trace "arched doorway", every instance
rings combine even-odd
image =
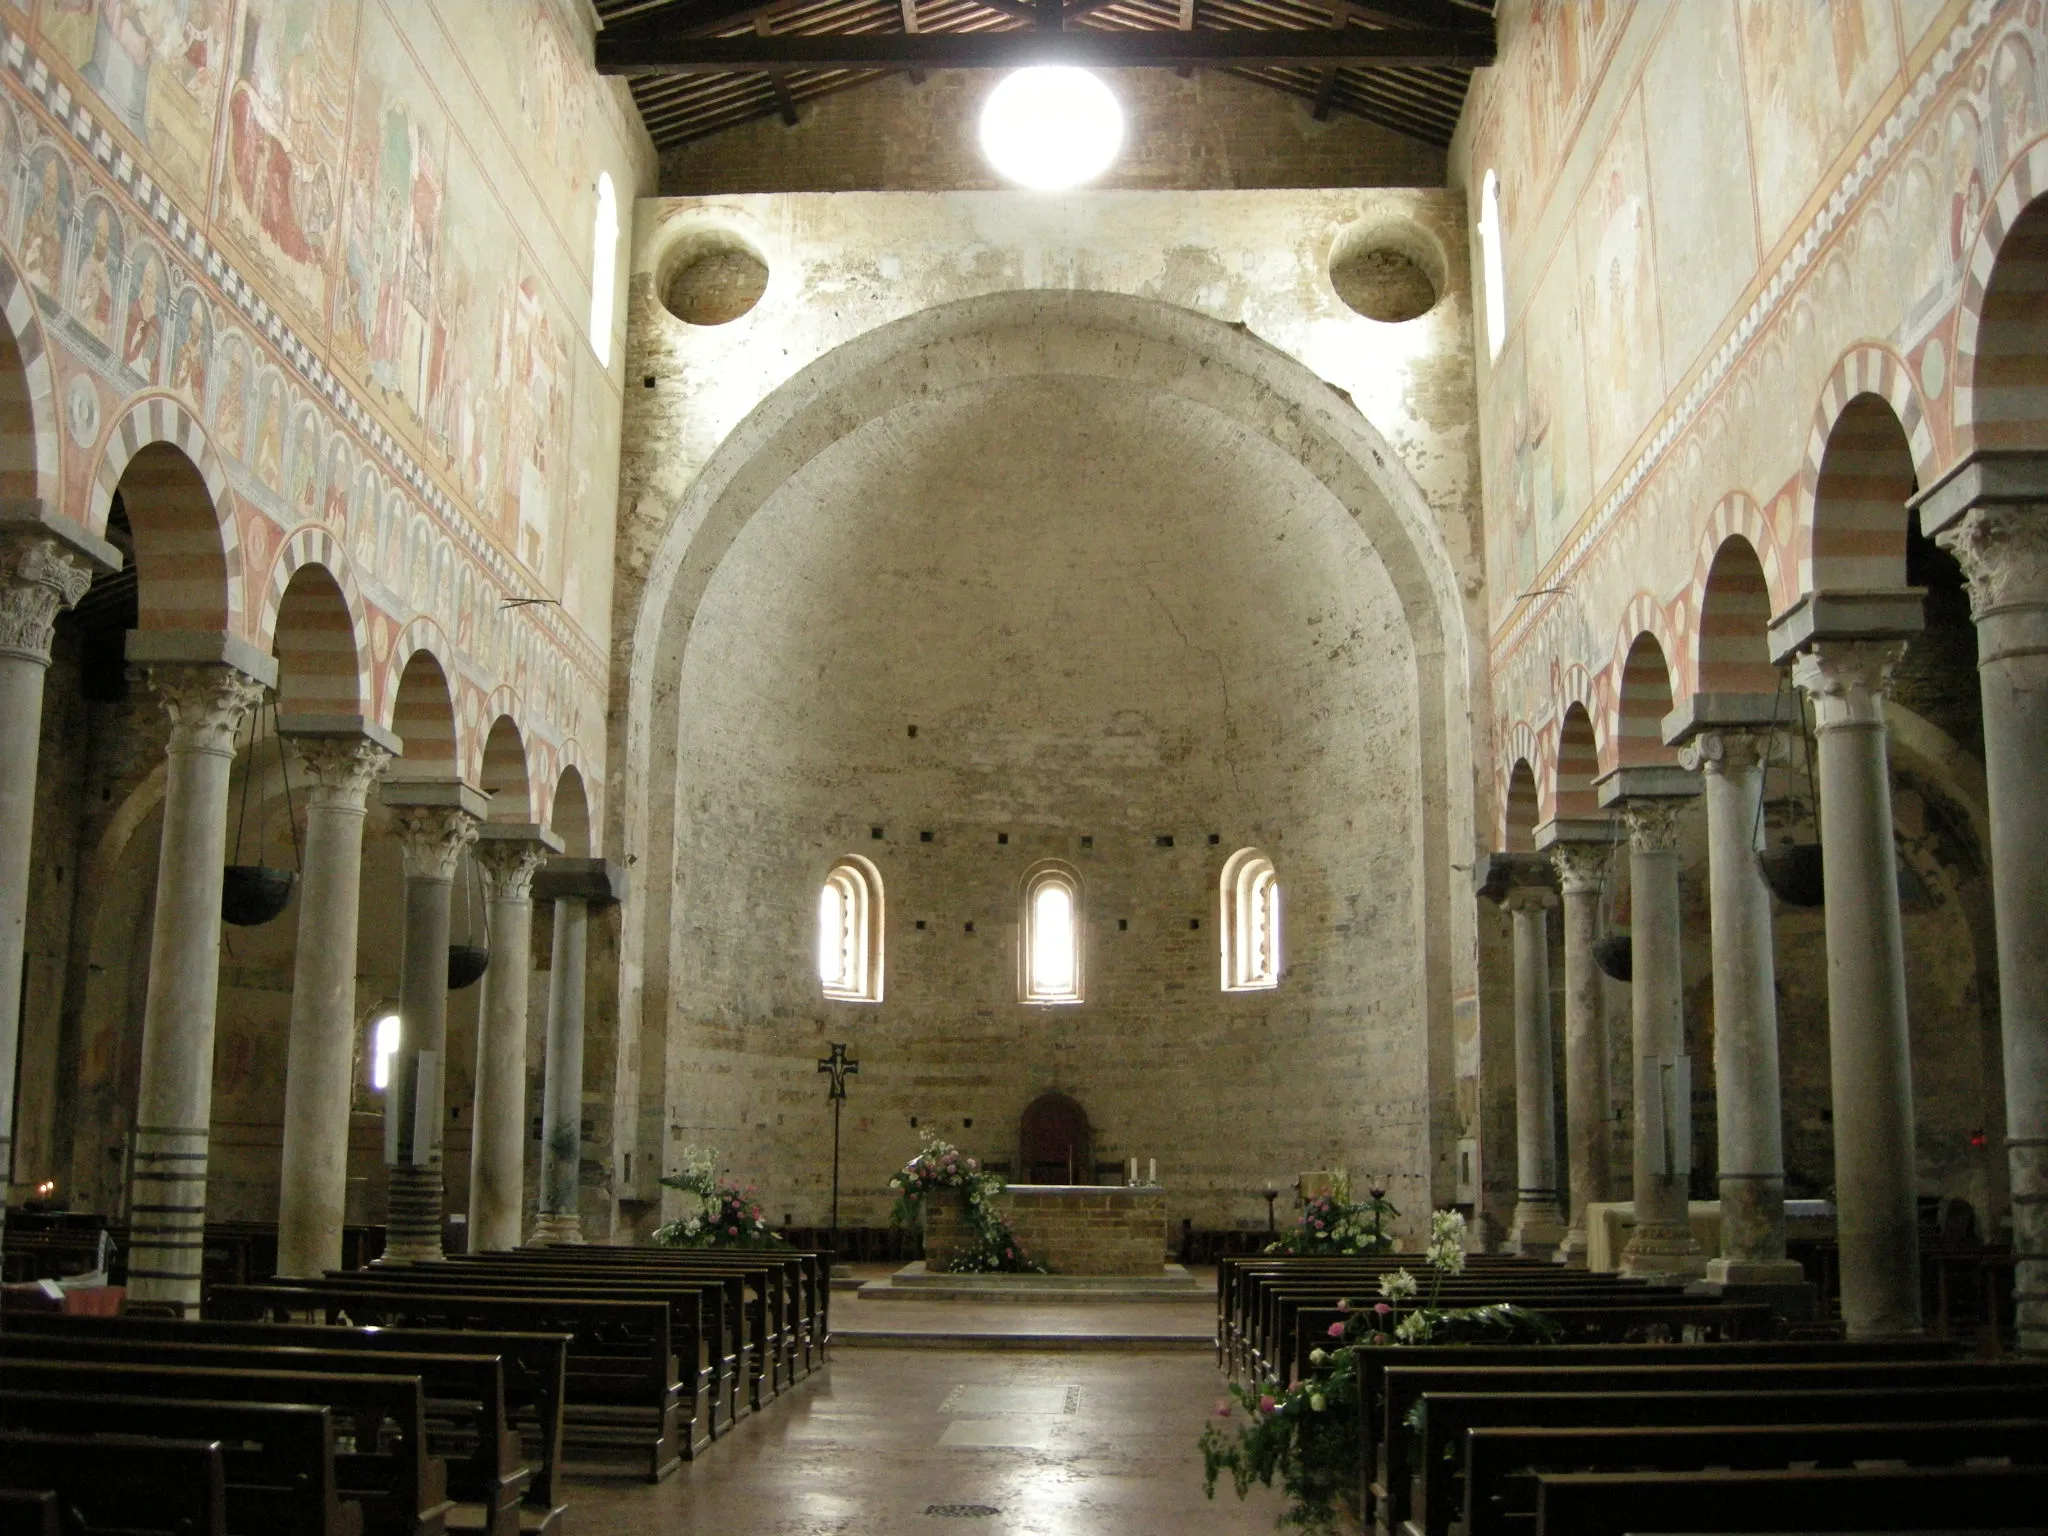
[[[1076,1100],[1058,1091],[1048,1091],[1032,1101],[1021,1116],[1019,1136],[1021,1182],[1036,1184],[1077,1184],[1093,1182],[1091,1133],[1086,1113]]]

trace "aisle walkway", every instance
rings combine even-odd
[[[1048,1353],[865,1348],[836,1350],[829,1366],[660,1486],[577,1480],[569,1487],[573,1536],[939,1536],[1250,1536],[1271,1534],[1280,1498],[1264,1490],[1241,1505],[1226,1483],[1213,1504],[1203,1498],[1196,1440],[1223,1389],[1211,1356],[1186,1352]]]

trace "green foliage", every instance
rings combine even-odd
[[[978,1241],[972,1250],[958,1256],[945,1267],[952,1273],[1044,1273],[1043,1266],[1030,1261],[1006,1220],[995,1207],[993,1198],[1007,1187],[1002,1176],[982,1170],[977,1160],[926,1130],[921,1151],[888,1181],[897,1194],[891,1218],[897,1227],[922,1226],[924,1209],[943,1191],[960,1191],[965,1213]]]
[[[1367,1201],[1353,1203],[1348,1198],[1348,1189],[1340,1182],[1334,1193],[1310,1198],[1292,1230],[1264,1250],[1268,1253],[1295,1255],[1370,1256],[1393,1251],[1393,1240],[1384,1230],[1385,1220],[1400,1213],[1387,1199],[1384,1188],[1369,1188]]]
[[[1435,1212],[1423,1260],[1434,1273],[1429,1301],[1417,1304],[1421,1283],[1404,1268],[1380,1277],[1378,1301],[1369,1306],[1340,1301],[1345,1318],[1332,1327],[1333,1345],[1311,1351],[1306,1379],[1279,1395],[1234,1382],[1229,1389],[1237,1407],[1225,1400],[1200,1438],[1205,1491],[1212,1499],[1221,1476],[1227,1471],[1241,1499],[1255,1483],[1270,1487],[1278,1480],[1287,1502],[1277,1523],[1320,1535],[1338,1529],[1341,1501],[1359,1486],[1360,1408],[1357,1360],[1359,1350],[1419,1344],[1547,1344],[1562,1336],[1557,1323],[1540,1313],[1505,1303],[1449,1310],[1435,1305],[1444,1276],[1463,1270],[1464,1218],[1457,1212]]]
[[[752,1187],[743,1188],[716,1177],[717,1150],[685,1147],[683,1171],[660,1178],[661,1185],[694,1196],[697,1203],[680,1218],[655,1229],[651,1241],[660,1246],[705,1249],[789,1250],[790,1244],[769,1229]]]

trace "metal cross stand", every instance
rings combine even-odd
[[[859,1072],[859,1061],[847,1057],[845,1043],[833,1043],[830,1056],[818,1060],[818,1071],[831,1077],[828,1099],[832,1106],[834,1125],[831,1222],[832,1244],[836,1262],[839,1246],[840,1134],[842,1108],[847,1096],[846,1078]]]

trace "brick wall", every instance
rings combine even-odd
[[[1160,1189],[1109,1187],[1072,1189],[1014,1185],[996,1198],[996,1206],[1009,1221],[1026,1254],[1054,1274],[1157,1276],[1165,1259],[1167,1232],[1166,1192]],[[965,1217],[964,1202],[957,1197],[936,1202],[925,1210],[927,1266],[936,1271],[975,1245],[975,1236]]]

